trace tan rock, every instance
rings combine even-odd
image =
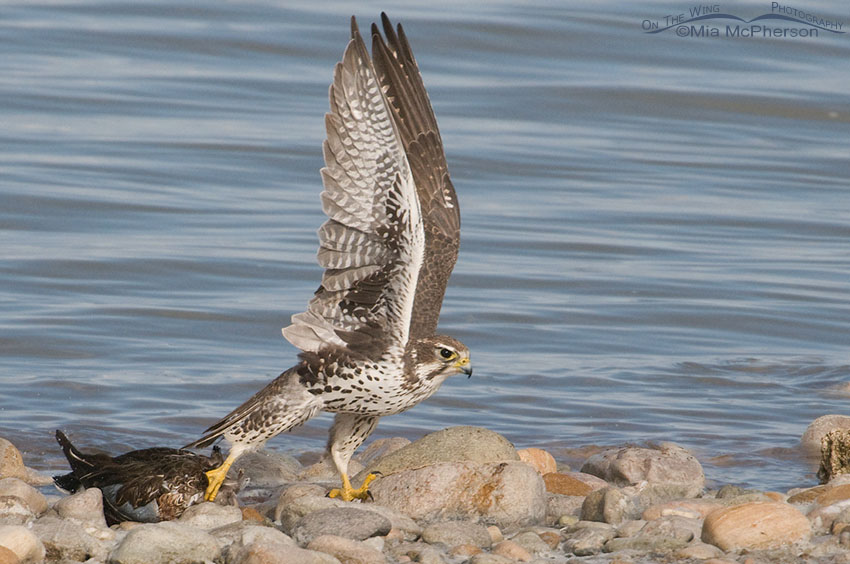
[[[491,553],[500,556],[506,557],[516,561],[525,562],[532,561],[533,557],[528,551],[517,543],[509,540],[505,540],[497,544],[491,549]]]
[[[678,559],[684,559],[705,560],[722,557],[723,551],[719,548],[713,545],[701,542],[694,542],[685,547],[680,549],[673,554]]]
[[[832,430],[850,430],[850,416],[842,415],[825,415],[818,418],[809,425],[802,436],[801,441],[801,446],[807,455],[818,458],[821,454],[822,442],[823,437]]]
[[[503,527],[519,526],[541,522],[545,516],[547,505],[545,486],[541,477],[529,466],[519,461],[496,463],[457,462],[436,464],[413,470],[408,470],[380,478],[371,485],[370,490],[377,504],[387,506],[418,521],[482,519],[486,522]]]
[[[29,508],[35,515],[39,515],[47,510],[47,502],[45,496],[21,479],[9,477],[0,479],[0,496],[10,496],[17,497],[23,500]]]
[[[542,475],[547,492],[564,495],[573,496],[585,496],[593,490],[592,486],[569,475],[553,472]]]
[[[10,442],[6,439],[0,438],[0,478],[5,478],[10,477],[25,480],[28,473],[23,461],[20,451]]]
[[[361,483],[369,472],[378,472],[385,477],[395,473],[413,470],[441,463],[458,462],[470,462],[485,463],[511,461],[520,461],[516,450],[506,438],[488,429],[470,426],[456,426],[428,434],[414,442],[369,463],[366,468],[358,473],[352,481],[356,484]]]
[[[17,525],[0,525],[0,545],[12,551],[22,563],[35,562],[41,562],[44,558],[46,553],[44,545],[41,541],[31,530],[26,527]]]
[[[816,500],[816,498],[828,490],[828,486],[821,485],[799,491],[797,491],[787,499],[787,502],[791,504],[801,504],[810,503]]]
[[[547,451],[537,448],[527,448],[516,451],[520,460],[532,466],[539,474],[544,475],[551,473],[557,472],[557,464],[553,456]]]
[[[550,549],[555,549],[559,544],[561,540],[561,536],[557,533],[553,531],[543,531],[539,533],[539,537],[548,545]]]
[[[247,521],[255,521],[261,523],[265,522],[265,518],[255,508],[251,507],[244,507],[241,509],[242,515],[242,520]]]
[[[502,541],[504,538],[503,534],[498,526],[492,525],[487,527],[487,530],[490,536],[491,540],[491,545]]]
[[[475,555],[484,552],[481,548],[472,544],[462,544],[451,548],[448,553],[453,558],[458,558],[464,560],[468,559]]]
[[[3,546],[0,546],[0,564],[19,564],[20,560],[16,554],[11,550]]]
[[[838,502],[850,499],[850,484],[838,485],[840,486],[830,487],[814,499],[819,505],[824,506],[831,505]]]
[[[717,546],[725,551],[748,549],[754,550],[776,548],[799,541],[809,540],[812,533],[810,522],[803,514],[789,504],[776,502],[751,502],[716,510],[706,517],[702,531],[702,541]]]

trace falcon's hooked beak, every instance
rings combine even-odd
[[[471,360],[467,357],[459,360],[455,363],[455,367],[461,372],[467,375],[468,378],[471,378],[473,371],[470,361]]]

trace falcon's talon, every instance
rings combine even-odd
[[[205,472],[209,483],[204,495],[205,501],[214,501],[223,483],[232,464],[236,457],[231,454],[220,466],[209,471]]]
[[[348,502],[358,499],[364,501],[367,499],[373,499],[368,487],[378,476],[376,473],[369,473],[360,488],[354,489],[351,485],[347,476],[343,475],[343,481],[342,488],[334,488],[328,493],[328,497],[333,498],[338,498]]]

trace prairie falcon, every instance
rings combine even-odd
[[[371,477],[357,490],[351,486],[347,470],[350,457],[374,429],[380,417],[405,411],[433,394],[447,377],[462,372],[471,376],[470,350],[454,338],[435,334],[446,285],[458,255],[460,226],[458,201],[448,173],[441,137],[421,76],[401,25],[395,30],[385,14],[381,14],[384,37],[373,23],[371,58],[352,16],[351,37],[341,62],[336,65],[325,126],[322,207],[328,218],[319,231],[318,263],[325,269],[322,281],[305,312],[295,315],[282,334],[300,350],[299,362],[209,429],[186,448],[206,447],[222,436],[233,445],[223,465],[210,472],[206,499],[213,499],[231,464],[240,455],[280,433],[302,423],[321,410],[336,413],[326,447],[341,477],[342,487],[329,493],[348,501],[366,496]]]

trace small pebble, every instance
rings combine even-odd
[[[487,530],[490,536],[492,545],[493,544],[497,543],[505,539],[500,529],[496,525],[487,526]]]

